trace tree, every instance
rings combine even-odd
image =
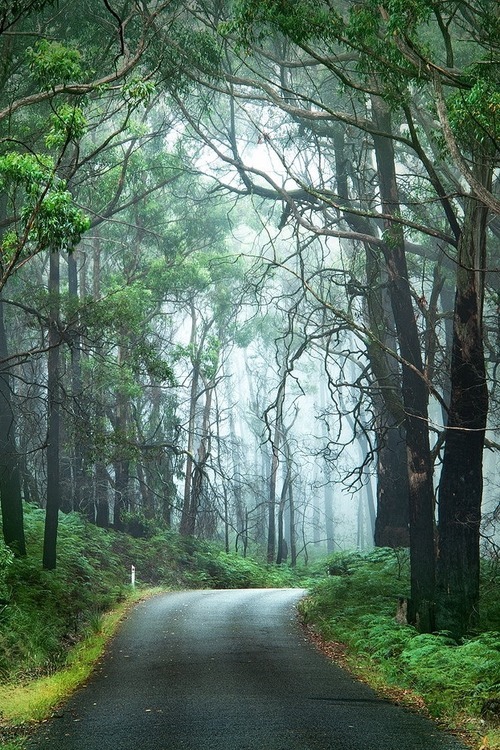
[[[24,531],[19,458],[16,440],[15,417],[11,395],[12,389],[12,376],[7,366],[0,369],[0,495],[2,514],[2,525],[4,542],[18,555],[23,557],[26,553],[26,547]],[[4,318],[4,306],[0,296],[0,361],[8,362],[7,337]]]
[[[417,323],[421,315],[409,277],[408,250],[426,255],[425,237],[436,237],[453,254],[458,247],[453,357],[450,370],[451,398],[440,497],[440,560],[438,571],[437,623],[460,635],[474,616],[477,604],[478,528],[481,491],[481,459],[487,406],[482,345],[481,315],[486,233],[485,213],[499,210],[491,178],[498,135],[492,113],[495,107],[493,60],[499,49],[490,31],[498,21],[490,5],[473,4],[478,14],[470,15],[458,2],[444,10],[424,2],[402,9],[397,4],[347,3],[339,9],[307,2],[295,4],[284,15],[275,3],[240,2],[226,30],[238,36],[236,47],[228,35],[228,45],[240,60],[238,73],[226,70],[227,92],[281,109],[302,133],[311,132],[311,144],[333,140],[334,123],[361,130],[371,141],[377,160],[378,205],[363,206],[361,196],[369,191],[370,168],[359,178],[364,190],[351,198],[329,187],[328,175],[297,167],[305,162],[284,147],[287,125],[281,127],[282,136],[261,129],[260,136],[287,173],[288,184],[241,158],[234,133],[224,145],[218,132],[212,144],[218,155],[240,175],[242,189],[285,204],[283,221],[292,220],[308,232],[365,243],[383,255],[397,332],[397,356],[401,371],[411,506],[412,595],[416,619],[423,630],[434,628],[434,537],[432,471],[427,408],[428,393],[442,401],[437,387],[427,379]],[[479,123],[481,146],[466,155],[458,139],[461,121],[458,111]],[[467,537],[467,556],[450,575],[451,553],[458,539],[447,543],[451,523]],[[432,135],[424,114],[430,105],[438,114],[444,150],[430,158]],[[451,479],[459,462],[463,462],[465,445],[471,445],[474,469],[461,476],[460,492]],[[465,426],[471,418],[464,406],[464,385],[478,392],[472,432]],[[428,215],[413,209],[420,189],[441,209]],[[327,74],[333,75],[348,92],[351,113],[327,84]],[[356,219],[360,215],[375,221],[375,231],[364,232]],[[464,55],[464,33],[468,40],[466,65],[458,69],[457,60]],[[209,144],[209,124],[194,126]],[[417,177],[398,169],[398,163],[411,163]],[[251,48],[255,62],[245,68],[244,54]],[[375,330],[366,337],[383,346]],[[421,239],[420,248],[404,236],[403,226],[408,237]],[[456,92],[446,99],[443,90],[445,86]],[[445,590],[454,591],[446,604]],[[424,43],[424,29],[432,28]],[[321,219],[315,225],[312,211]],[[445,618],[444,609],[455,611]],[[439,57],[444,47],[447,60]],[[306,74],[314,68],[314,79]]]
[[[61,392],[59,316],[60,270],[60,260],[58,251],[53,251],[50,256],[49,285],[48,290],[50,301],[48,340],[49,353],[47,366],[48,370],[47,379],[48,401],[47,432],[47,484],[45,525],[43,555],[43,567],[48,570],[56,568],[58,517],[61,501],[60,453],[61,445],[60,441],[61,423]]]

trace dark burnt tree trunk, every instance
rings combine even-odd
[[[7,361],[8,355],[7,337],[4,320],[4,304],[0,297],[0,493],[3,536],[5,544],[9,546],[17,556],[22,556],[26,554],[19,459],[15,434],[15,421],[12,400],[12,376],[9,370]]]
[[[196,514],[192,514],[192,507],[191,503],[193,476],[194,458],[193,454],[194,446],[196,411],[199,376],[199,364],[194,362],[193,369],[191,386],[190,407],[190,412],[188,426],[188,443],[186,453],[186,458],[183,501],[179,531],[182,536],[190,536],[194,535],[196,520]]]
[[[397,344],[394,338],[394,320],[387,288],[387,277],[379,246],[364,242],[365,256],[366,288],[362,290],[353,287],[353,293],[363,293],[365,300],[364,308],[367,325],[376,336],[368,346],[367,353],[373,378],[372,404],[375,415],[376,449],[377,453],[377,498],[376,517],[372,525],[375,546],[409,547],[409,491],[405,434],[404,427],[405,416],[401,396],[401,377],[396,361],[385,352],[384,347],[395,349]],[[346,154],[344,129],[337,129],[334,135],[337,187],[339,195],[347,201],[349,196],[348,173],[349,168]],[[363,234],[376,236],[376,229],[367,218],[347,212],[344,217],[353,229]]]
[[[97,526],[104,528],[108,528],[110,523],[109,494],[108,495],[109,477],[105,464],[101,461],[97,461],[95,464],[94,487],[95,522]]]
[[[459,636],[478,625],[480,528],[483,476],[482,471],[484,439],[488,409],[488,393],[485,369],[482,317],[486,240],[487,208],[470,196],[466,201],[463,230],[459,241],[450,383],[451,394],[439,491],[439,533],[437,599],[437,627]],[[489,188],[491,184],[491,173],[481,174],[478,168],[478,175]]]
[[[48,355],[48,421],[46,457],[47,463],[47,488],[45,525],[43,549],[43,568],[49,570],[55,569],[56,565],[58,518],[61,500],[60,463],[60,426],[61,422],[60,383],[60,336],[58,324],[59,316],[60,257],[58,252],[50,252],[49,281],[49,293],[50,299],[48,341],[49,350]]]
[[[285,512],[286,506],[289,496],[289,486],[292,480],[291,476],[292,468],[291,458],[287,440],[285,438],[284,445],[284,459],[282,476],[283,478],[278,507],[277,518],[277,546],[276,563],[279,565],[286,561],[288,556],[288,545],[286,541],[285,526]]]
[[[400,369],[394,359],[384,351],[384,347],[398,349],[394,334],[395,323],[390,297],[387,290],[387,273],[383,270],[379,252],[372,247],[365,247],[365,264],[367,280],[366,309],[371,330],[376,331],[378,340],[369,345],[368,350],[372,372],[375,379],[372,401],[375,411],[375,428],[377,452],[377,513],[374,530],[374,542],[376,546],[399,547],[410,547],[409,528],[409,487],[406,450],[405,417],[401,394],[402,385]]]
[[[274,435],[272,443],[271,470],[269,480],[268,512],[267,537],[267,563],[273,563],[275,559],[276,545],[276,510],[277,488],[277,483],[279,460],[279,454],[281,438],[281,431],[277,422],[274,431]]]
[[[203,381],[205,397],[196,463],[194,467],[191,488],[189,511],[189,518],[193,520],[193,526],[189,533],[193,534],[196,529],[195,522],[201,525],[200,529],[205,537],[212,538],[215,534],[215,527],[214,510],[207,505],[205,494],[206,476],[206,469],[211,453],[211,428],[210,424],[213,396],[215,386],[214,382]],[[203,517],[200,516],[200,510],[203,510]]]
[[[375,521],[374,544],[380,547],[408,547],[410,543],[409,534],[409,488],[407,464],[405,429],[401,427],[385,411],[386,423],[376,427],[377,435],[377,513]]]
[[[291,567],[295,567],[297,563],[297,540],[295,514],[295,503],[293,482],[290,482],[288,486],[288,501],[289,513],[288,515],[289,529],[290,563]]]
[[[190,346],[193,352],[192,371],[190,393],[190,403],[187,442],[183,500],[179,528],[180,534],[184,536],[193,536],[195,531],[197,509],[192,506],[192,487],[194,479],[194,462],[195,436],[197,416],[197,407],[199,395],[199,386],[201,374],[201,354],[206,332],[203,331],[201,344],[197,344],[197,317],[195,307],[191,304],[191,325]]]
[[[418,330],[413,307],[406,260],[403,231],[400,224],[389,219],[386,223],[386,241],[383,248],[391,303],[397,334],[400,354],[403,360],[402,373],[402,397],[404,406],[409,488],[411,591],[410,621],[414,622],[421,631],[428,632],[434,630],[435,567],[433,474],[428,431],[428,389],[423,376],[423,364]],[[388,137],[374,136],[378,178],[382,207],[385,214],[397,216],[399,208],[393,141]],[[385,103],[377,97],[371,97],[375,121],[381,132],[391,133],[390,111]]]

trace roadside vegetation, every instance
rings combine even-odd
[[[33,506],[26,506],[25,523],[28,556],[16,558],[0,541],[0,749],[12,750],[23,747],[23,736],[31,724],[51,715],[64,698],[86,679],[128,609],[139,599],[167,589],[265,587],[296,585],[301,575],[284,567],[270,566],[223,551],[215,544],[180,536],[177,532],[149,530],[146,523],[138,530],[140,537],[99,528],[76,513],[59,514],[59,554],[57,570],[47,571],[40,568],[44,523],[44,511]],[[136,586],[131,585],[132,564],[136,573]]]
[[[28,506],[26,524],[29,556],[15,559],[6,547],[0,547],[0,699],[2,706],[0,725],[0,747],[4,750],[19,750],[30,725],[56,712],[59,704],[87,678],[127,610],[139,599],[167,589],[305,586],[310,593],[301,603],[301,616],[312,639],[331,657],[394,700],[425,711],[448,727],[458,728],[473,748],[500,748],[500,633],[499,570],[491,560],[484,563],[482,577],[483,629],[458,642],[445,633],[419,634],[414,628],[396,621],[396,613],[409,591],[409,565],[406,550],[376,549],[366,553],[344,552],[314,561],[302,569],[270,565],[223,551],[214,544],[188,538],[167,530],[137,538],[124,533],[100,529],[76,514],[60,514],[60,559],[56,571],[41,571],[39,563],[43,534],[43,510]],[[131,565],[136,569],[136,587],[131,586]]]
[[[499,596],[500,572],[498,564],[491,560],[483,561],[481,581],[482,589],[481,629],[457,641],[446,632],[420,633],[414,628],[397,620],[398,609],[404,617],[404,604],[409,592],[409,563],[406,551],[381,548],[365,553],[338,553],[328,559],[328,575],[312,584],[309,595],[301,604],[302,617],[321,649],[356,675],[393,699],[428,714],[445,726],[459,731],[474,748],[500,748],[500,600]]]

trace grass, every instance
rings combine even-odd
[[[485,747],[500,750],[499,724],[500,715],[495,712],[500,705],[500,606],[498,602],[498,578],[494,579],[485,564],[482,586],[488,590],[488,610],[484,618],[490,629],[457,642],[444,633],[420,634],[411,626],[398,623],[395,618],[398,598],[408,595],[408,564],[405,552],[379,549],[365,555],[355,553],[336,555],[329,560],[330,575],[315,584],[301,607],[303,619],[319,637],[321,647],[347,667],[357,676],[391,697],[426,712],[447,726],[461,731],[473,748]],[[488,713],[487,706],[493,706],[494,710]]]
[[[162,589],[151,589],[146,592],[138,590],[131,591],[129,596],[112,610],[99,616],[99,627],[91,629],[68,654],[66,664],[52,674],[19,684],[7,683],[0,686],[0,704],[2,708],[2,721],[12,727],[18,727],[47,718],[79,685],[83,684],[93,671],[96,662],[100,659],[109,640],[114,634],[125,614],[137,601],[160,591]]]
[[[225,553],[215,545],[182,538],[168,529],[144,540],[96,528],[74,514],[61,515],[58,569],[52,573],[40,570],[43,512],[27,507],[26,520],[29,556],[16,561],[0,543],[0,599],[9,602],[0,606],[0,746],[4,750],[23,750],[23,734],[37,721],[47,718],[89,675],[126,611],[140,597],[161,589],[204,587],[214,588],[303,586],[311,593],[301,604],[302,616],[312,636],[327,653],[358,676],[394,700],[407,703],[462,731],[473,750],[500,750],[500,716],[485,710],[489,703],[500,706],[500,605],[497,567],[485,563],[483,573],[482,619],[485,631],[457,643],[444,634],[418,634],[412,627],[395,622],[397,600],[408,595],[409,566],[406,551],[379,549],[366,554],[342,552],[325,561],[317,561],[300,571],[260,564],[254,560]],[[130,588],[130,564],[136,566],[138,590]]]
[[[180,588],[221,588],[281,586],[293,585],[299,576],[285,567],[277,568],[223,552],[215,545],[183,538],[168,529],[142,540],[97,528],[75,514],[61,514],[59,524],[58,566],[54,572],[41,570],[41,559],[44,517],[40,509],[27,505],[25,516],[28,556],[17,560],[0,542],[0,613],[0,747],[4,750],[18,750],[23,747],[23,732],[36,722],[45,719],[80,685],[87,679],[124,614],[137,599],[160,590]],[[130,568],[133,563],[136,569],[138,588],[133,591],[130,586]]]

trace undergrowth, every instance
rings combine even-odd
[[[444,633],[420,634],[411,626],[396,621],[397,603],[408,595],[409,567],[406,553],[398,550],[378,549],[366,554],[344,553],[332,556],[329,561],[329,575],[312,586],[309,596],[300,604],[305,622],[313,625],[325,640],[347,645],[348,663],[355,672],[374,684],[409,690],[421,696],[430,714],[452,725],[460,725],[479,736],[489,733],[488,748],[500,748],[496,741],[500,724],[500,604],[498,596],[499,580],[489,564],[484,563],[482,587],[490,592],[482,621],[488,629],[457,642]]]
[[[379,549],[366,553],[340,553],[301,570],[262,564],[255,560],[225,553],[214,544],[184,538],[169,530],[139,539],[89,524],[77,514],[60,515],[58,568],[51,572],[41,570],[44,515],[41,509],[26,507],[27,558],[17,559],[0,542],[0,701],[13,685],[28,695],[32,685],[44,686],[50,704],[52,692],[61,689],[72,666],[85,654],[84,670],[92,668],[94,636],[100,644],[109,611],[125,605],[131,596],[130,568],[135,565],[138,587],[185,588],[232,588],[302,586],[311,590],[301,605],[303,619],[329,641],[345,644],[349,668],[377,687],[420,695],[431,714],[455,726],[459,725],[488,738],[485,747],[500,750],[500,611],[498,569],[492,562],[483,562],[482,630],[457,643],[444,633],[420,634],[412,627],[395,621],[397,603],[409,595],[409,563],[406,551]],[[14,750],[21,746],[8,738],[8,716],[0,724],[0,747]]]
[[[28,557],[15,559],[10,551],[0,542],[0,654],[0,683],[23,682],[49,675],[63,666],[71,649],[87,634],[98,628],[102,614],[126,598],[130,590],[130,566],[135,565],[138,586],[160,586],[166,588],[230,588],[263,587],[294,585],[299,578],[288,568],[262,565],[251,559],[223,552],[216,545],[182,537],[173,531],[165,530],[146,539],[99,528],[89,523],[76,513],[60,514],[58,538],[58,561],[56,571],[45,571],[41,569],[44,511],[27,505],[25,515],[25,527],[28,551]]]

